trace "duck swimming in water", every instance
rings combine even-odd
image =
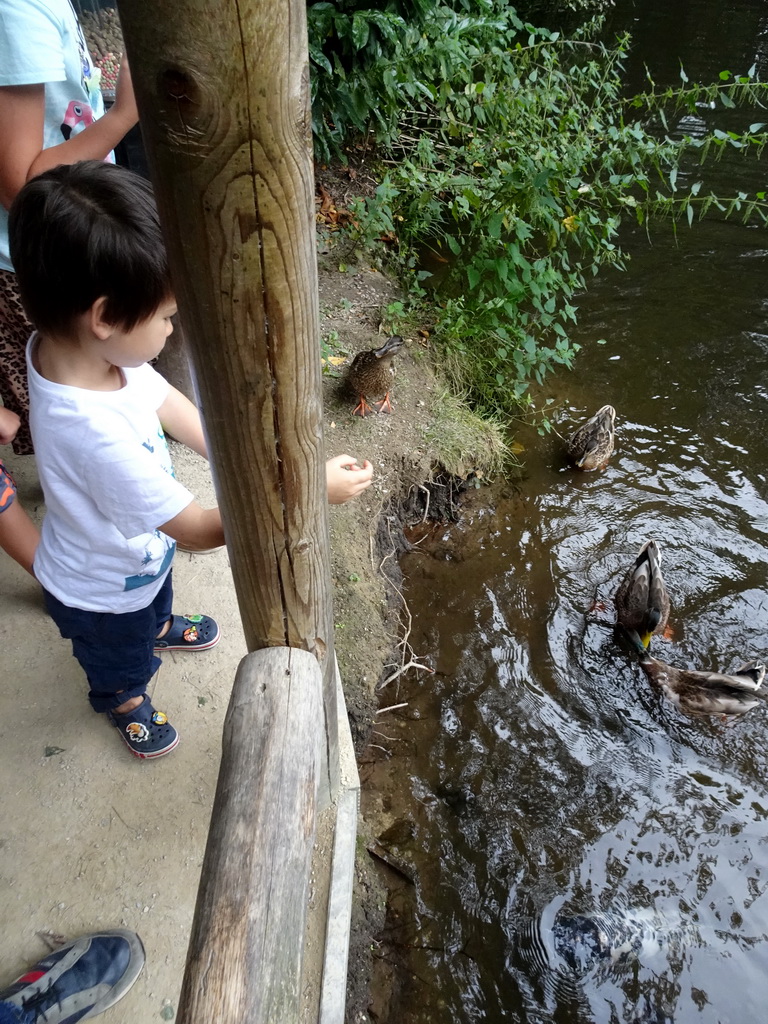
[[[612,405],[604,405],[598,412],[572,434],[567,443],[567,454],[570,461],[576,468],[588,471],[604,468],[614,450],[615,438],[614,426],[616,413]]]
[[[359,397],[358,404],[353,411],[353,415],[365,416],[367,412],[383,412],[388,413],[392,412],[389,394],[394,375],[393,358],[404,344],[404,339],[399,334],[391,337],[380,348],[363,351],[355,356],[349,368],[347,376],[348,387]],[[371,405],[367,399],[381,399]]]
[[[657,540],[648,540],[642,546],[635,560],[619,586],[615,598],[617,620],[626,630],[635,630],[646,648],[653,633],[663,633],[667,625],[670,609],[670,601],[660,568],[661,554]]]
[[[612,911],[593,911],[583,914],[568,914],[560,912],[556,915],[553,928],[555,950],[569,968],[577,975],[582,975],[593,968],[603,966],[623,966],[638,961],[645,963],[661,951],[665,951],[670,947],[681,947],[687,941],[697,936],[694,929],[670,922],[651,910],[627,909]]]
[[[695,717],[718,715],[728,718],[744,714],[758,705],[761,701],[756,695],[764,680],[766,669],[764,663],[758,660],[748,662],[731,675],[714,671],[680,669],[653,658],[648,652],[637,632],[633,630],[623,630],[638,656],[640,664],[653,685],[660,690],[684,714]]]

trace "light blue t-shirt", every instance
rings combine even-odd
[[[104,108],[99,83],[100,71],[93,66],[81,28],[70,0],[0,0],[0,86],[45,84],[45,111],[43,149],[47,149],[69,139],[103,114]],[[12,270],[8,249],[8,213],[0,204],[0,268]],[[13,141],[5,139],[2,145],[10,145]]]

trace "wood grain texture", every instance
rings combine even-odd
[[[152,177],[168,243],[182,325],[189,344],[248,650],[288,644],[314,653],[323,667],[329,773],[334,780],[337,750],[330,577],[322,413],[312,154],[305,0],[178,0],[170,7],[143,0],[120,0],[119,7]]]
[[[322,671],[311,654],[292,648],[272,648],[248,655],[240,664],[225,722],[222,759],[177,1018],[179,1024],[292,1024],[299,1019],[302,951],[305,933],[312,845],[314,841],[321,754],[317,721],[322,712]]]

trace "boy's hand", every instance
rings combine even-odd
[[[0,444],[8,444],[12,442],[16,435],[20,426],[20,417],[15,413],[4,407],[0,407]]]
[[[356,458],[346,455],[341,455],[326,461],[327,490],[328,500],[331,504],[341,504],[357,496],[370,485],[373,474],[373,466],[365,459],[362,467],[358,466]]]

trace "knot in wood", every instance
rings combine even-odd
[[[200,104],[200,91],[196,84],[189,74],[177,68],[167,68],[162,74],[162,88],[166,96],[180,104]]]
[[[226,118],[222,119],[221,103],[213,84],[208,79],[204,70],[187,65],[170,64],[158,73],[157,92],[163,110],[162,127],[171,146],[199,156],[205,156],[217,143],[217,138],[226,132]]]

